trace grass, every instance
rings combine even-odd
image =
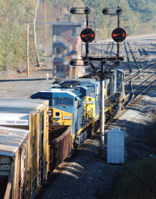
[[[136,161],[127,162],[125,165],[127,173],[123,176],[122,177],[116,185],[117,195],[117,199],[156,199],[156,155],[152,156],[154,157],[151,157],[140,159]],[[154,118],[155,122],[147,128],[146,128],[148,144],[153,148],[153,151],[156,151],[156,115],[154,115]]]
[[[126,163],[127,174],[124,176],[122,178],[117,184],[116,187],[117,191],[117,195],[118,195],[117,199],[156,199],[156,158],[146,158],[132,162]]]
[[[156,149],[156,121],[155,124],[154,122],[151,126],[150,126],[147,128],[146,128],[148,140],[150,146]],[[155,122],[156,120],[156,115],[154,116]]]

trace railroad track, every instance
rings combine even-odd
[[[128,63],[124,62],[117,68],[121,68],[121,70],[125,70],[125,66],[126,68],[124,86],[125,84],[125,101],[129,101],[125,104],[123,104],[123,106],[127,106],[134,98],[140,94],[149,87],[152,80],[152,76],[154,79],[155,73],[155,60],[153,60],[147,64],[145,63],[147,62],[142,61],[142,64],[138,64],[137,59],[139,58],[136,58],[130,43],[126,42],[128,43],[124,43],[123,48],[124,52],[120,52],[123,54],[125,53],[126,55],[127,62]],[[116,50],[115,46],[114,44],[110,42],[107,47],[106,49],[110,52],[109,56],[111,56]],[[106,105],[113,95],[105,99]],[[137,52],[136,49],[135,52]]]
[[[152,86],[156,83],[156,73],[153,74],[149,77],[145,79],[142,83],[134,88],[133,87],[132,85],[132,91],[126,96],[128,96],[129,94],[130,98],[126,104],[125,107],[126,107],[135,99],[144,93]]]
[[[156,70],[155,69],[155,61],[152,61],[147,64],[145,60],[143,60],[142,68],[141,65],[137,64],[137,62],[133,52],[131,48],[130,43],[124,43],[124,46],[127,57],[127,61],[128,61],[127,65],[129,68],[129,75],[127,72],[127,76],[125,78],[125,90],[127,102],[124,105],[125,107],[129,105],[133,100],[143,93],[155,83]],[[150,54],[149,52],[147,53],[145,49],[144,51],[143,51],[146,57],[148,56],[148,58]],[[136,67],[131,67],[134,66]]]

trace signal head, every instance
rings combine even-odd
[[[116,12],[118,15],[122,13],[122,8],[118,7],[118,10],[117,8]]]
[[[86,14],[90,14],[91,11],[89,7],[85,7],[84,12]]]
[[[109,9],[107,8],[103,8],[102,13],[105,15],[109,14]]]
[[[125,40],[126,36],[126,31],[123,29],[121,28],[117,28],[112,31],[112,36],[113,40],[117,42],[121,42]]]
[[[70,62],[70,65],[75,66],[76,66],[77,61],[74,59],[73,58]]]
[[[102,64],[105,65],[106,65],[107,61],[106,60],[102,60]]]
[[[116,61],[114,64],[114,65],[119,66],[120,65],[120,61]]]
[[[70,9],[70,13],[72,14],[76,14],[77,10],[77,9],[73,7],[73,8]]]
[[[89,28],[87,28],[83,30],[82,31],[80,34],[81,40],[86,43],[89,43],[93,41],[95,37],[95,34],[93,30]]]
[[[90,61],[88,60],[84,60],[84,64],[85,66],[89,66],[90,65]]]

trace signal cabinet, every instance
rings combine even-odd
[[[124,131],[120,131],[120,129],[113,129],[109,131],[108,130],[107,137],[107,163],[116,164],[124,163],[125,159],[125,133]]]

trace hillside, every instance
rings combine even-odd
[[[116,27],[117,22],[116,21],[115,16],[107,16],[102,14],[101,12],[102,8],[106,7],[110,8],[110,13],[118,7],[116,6],[120,6],[123,10],[123,12],[120,18],[121,20],[121,27],[125,28],[129,36],[130,35],[134,35],[142,33],[143,34],[147,33],[151,33],[155,31],[155,29],[156,21],[155,23],[156,16],[155,12],[156,8],[156,1],[152,0],[138,0],[140,1],[132,0],[108,0],[110,1],[104,0],[105,1],[98,0],[94,1],[88,0],[83,0],[84,4],[88,4],[89,7],[95,9],[96,17],[96,18],[100,18],[96,21],[98,22],[97,24],[98,28],[99,28],[103,29],[103,33],[107,36],[114,27]]]
[[[85,15],[71,15],[69,10],[73,7],[81,7],[89,6],[91,10],[91,14],[89,16],[89,26],[96,31],[96,40],[98,40],[110,38],[112,32],[117,26],[117,16],[103,15],[101,10],[105,7],[108,7],[111,12],[115,12],[118,5],[124,10],[120,17],[120,26],[126,30],[128,36],[152,33],[156,32],[156,16],[155,12],[156,8],[156,0],[138,0],[140,1],[132,0],[84,0],[38,0],[34,1],[30,0],[25,1],[17,0],[1,0],[0,15],[1,24],[0,29],[0,71],[7,71],[11,70],[16,71],[26,71],[28,57],[31,67],[35,65],[40,66],[40,62],[39,57],[45,56],[44,51],[45,39],[48,50],[47,56],[52,56],[52,50],[51,46],[52,38],[52,32],[51,23],[56,21],[57,17],[62,21],[85,22]]]
[[[104,15],[102,14],[102,10],[105,6],[106,7],[110,8],[110,13],[115,12],[116,9],[119,5],[123,10],[123,12],[120,18],[121,23],[121,27],[125,29],[128,35],[133,35],[151,33],[155,32],[156,30],[155,26],[156,24],[155,20],[156,18],[155,9],[156,11],[156,1],[154,0],[138,0],[140,1],[132,0],[102,0],[104,1],[98,0],[82,0],[76,1],[76,2],[72,0],[68,1],[64,0],[65,1],[60,2],[57,0],[49,0],[49,5],[53,5],[51,6],[56,7],[60,10],[58,15],[62,18],[63,21],[65,14],[69,13],[71,7],[78,7],[87,6],[91,8],[91,14],[89,17],[90,22],[91,26],[95,29],[97,29],[97,35],[100,39],[104,39],[110,36],[111,33],[114,28],[116,28],[117,24],[117,20],[115,16]],[[76,16],[71,16],[71,19],[75,21],[85,21],[85,16],[75,15]]]

